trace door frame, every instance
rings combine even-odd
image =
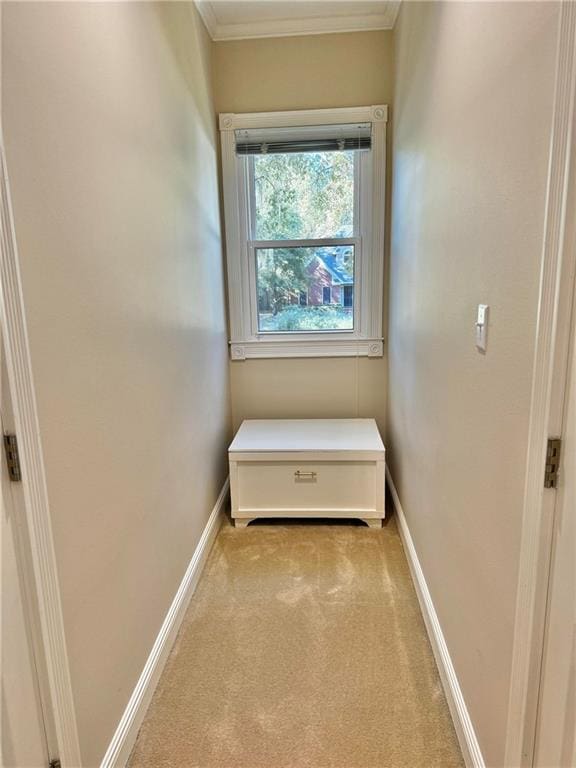
[[[553,524],[557,492],[553,489],[545,489],[543,481],[547,439],[562,436],[562,422],[568,370],[568,357],[576,272],[576,224],[573,213],[576,209],[576,11],[576,2],[560,4],[554,104],[553,109],[536,339],[532,387],[518,582],[504,765],[510,768],[528,768],[533,767],[544,638],[548,587],[551,564]]]
[[[31,563],[22,563],[32,571],[29,575],[35,590],[38,607],[39,638],[35,638],[43,652],[58,755],[63,768],[79,768],[81,759],[66,642],[43,456],[28,340],[3,136],[0,125],[0,209],[1,231],[0,266],[0,313],[9,388],[22,468],[22,489]]]
[[[5,518],[2,523],[0,542],[2,547],[0,560],[5,559],[4,538],[7,534],[11,538],[16,568],[16,575],[20,591],[20,601],[26,639],[26,657],[29,663],[42,734],[44,763],[48,765],[51,755],[56,755],[57,751],[43,650],[40,643],[40,634],[34,586],[31,582],[32,569],[27,548],[28,539],[24,515],[23,502],[20,483],[12,484],[9,478],[7,457],[3,456],[1,477],[3,514]],[[2,369],[2,383],[0,387],[0,420],[3,434],[14,434],[14,422],[9,389],[4,376],[7,372],[3,344],[3,334],[0,332],[0,362]],[[5,657],[3,653],[4,646],[0,644],[0,656],[4,671]],[[2,580],[2,600],[4,600],[6,585]],[[5,643],[3,630],[0,634],[0,643]],[[6,700],[2,699],[2,706],[6,706]],[[19,753],[21,745],[17,744],[16,748]],[[13,718],[8,711],[8,720]],[[2,561],[2,576],[4,573],[4,566]],[[3,621],[2,628],[8,622]],[[3,744],[1,732],[0,744]],[[9,520],[11,524],[8,530]]]

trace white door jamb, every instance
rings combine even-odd
[[[557,64],[551,140],[535,354],[532,389],[516,612],[504,764],[510,768],[527,768],[533,765],[539,688],[544,636],[546,603],[551,557],[553,519],[556,494],[555,489],[543,489],[547,438],[561,436],[562,416],[567,375],[569,332],[576,265],[576,226],[574,214],[576,207],[576,127],[575,110],[576,88],[576,3],[567,2],[560,5]]]
[[[40,630],[40,643],[45,656],[49,692],[59,758],[63,768],[78,768],[81,764],[80,752],[66,645],[42,449],[32,373],[9,187],[3,139],[0,134],[0,198],[1,232],[0,275],[1,279],[0,312],[7,370],[22,469],[22,486],[33,572],[31,575],[37,598]]]

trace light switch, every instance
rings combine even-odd
[[[486,351],[489,310],[489,306],[484,304],[479,304],[478,309],[476,325],[476,346],[479,351],[485,353]]]

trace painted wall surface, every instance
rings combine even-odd
[[[558,5],[551,3],[404,3],[396,31],[393,198],[389,320],[389,459],[393,475],[487,765],[502,766],[503,762],[519,550],[530,393],[553,94]],[[490,304],[487,354],[479,354],[474,347],[477,304]]]
[[[217,112],[251,112],[360,106],[378,103],[391,104],[393,91],[393,33],[389,31],[366,32],[217,42],[213,47],[215,106]],[[376,418],[381,430],[385,430],[386,357],[374,359],[336,358],[233,361],[230,365],[233,421],[236,429],[245,418],[349,417],[362,416]]]
[[[230,425],[227,350],[217,176],[216,137],[211,85],[210,41],[191,3],[3,3],[3,97],[4,129],[45,458],[67,637],[84,766],[98,765],[118,723],[224,481]]]

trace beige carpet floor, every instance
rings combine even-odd
[[[260,523],[236,530],[227,521],[221,530],[147,714],[130,761],[130,768],[434,768],[451,768],[463,764],[394,519],[379,531],[353,524]]]

